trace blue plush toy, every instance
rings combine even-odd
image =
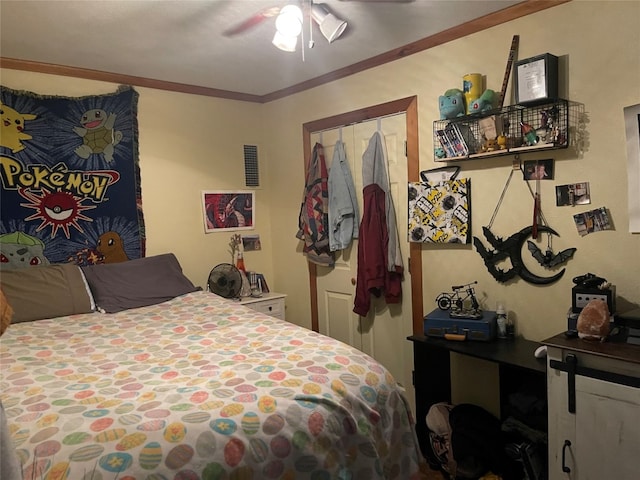
[[[482,113],[494,109],[494,104],[495,92],[490,89],[486,89],[483,93],[479,98],[471,102],[469,109],[469,114]]]
[[[445,92],[444,95],[439,97],[439,102],[440,120],[451,119],[465,115],[465,108],[463,92],[458,89],[450,89]]]

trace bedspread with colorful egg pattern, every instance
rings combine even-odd
[[[157,305],[111,314],[92,313],[11,325],[0,342],[1,400],[8,418],[10,433],[26,479],[117,480],[262,479],[418,479],[419,451],[409,406],[390,374],[369,356],[338,341],[293,324],[273,318],[207,292],[195,292]]]

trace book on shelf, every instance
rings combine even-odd
[[[444,130],[436,130],[436,134],[441,145],[444,150],[446,157],[453,157],[457,156],[454,148]]]
[[[469,149],[461,132],[457,124],[449,123],[445,128],[445,133],[453,147],[455,157],[467,156],[469,153]]]
[[[265,278],[263,274],[259,273],[257,273],[257,278],[258,286],[263,293],[269,293],[269,288]]]
[[[269,293],[269,288],[263,274],[256,272],[251,271],[247,272],[247,276],[250,283],[251,291],[257,290],[263,293]]]

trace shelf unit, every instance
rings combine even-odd
[[[513,105],[478,114],[463,116],[452,119],[436,120],[433,124],[434,158],[435,162],[450,162],[517,154],[547,150],[563,149],[569,146],[570,127],[577,125],[577,112],[571,110],[568,100],[559,99],[552,102],[533,106]],[[497,144],[488,150],[483,132],[487,123],[493,123],[499,135],[501,130],[506,142],[501,148]],[[528,125],[533,129],[532,134],[536,139],[535,144],[529,144],[522,132],[522,124]],[[447,142],[453,142],[448,148],[443,144]],[[457,156],[452,152],[458,152]]]

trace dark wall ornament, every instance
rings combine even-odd
[[[528,226],[504,240],[500,237],[496,237],[486,225],[483,229],[483,234],[493,249],[487,249],[478,237],[473,237],[473,242],[478,252],[483,259],[490,274],[499,282],[503,283],[518,276],[528,283],[540,285],[550,284],[560,279],[565,272],[564,268],[553,276],[545,277],[534,274],[528,270],[522,259],[522,251],[524,243],[532,236],[533,226]],[[537,231],[559,236],[557,232],[545,225],[537,225]],[[512,267],[507,270],[500,269],[497,264],[506,259],[510,260]]]
[[[569,248],[562,251],[555,255],[550,248],[543,253],[542,251],[533,241],[527,240],[528,249],[539,264],[547,268],[551,268],[565,262],[572,257],[577,249],[575,248]]]

